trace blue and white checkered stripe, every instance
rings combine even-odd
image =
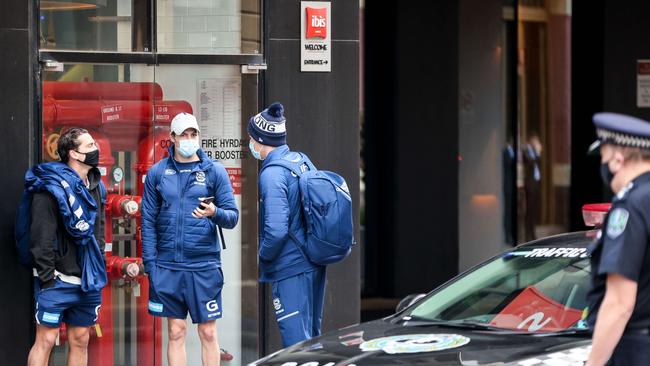
[[[81,217],[84,215],[84,211],[81,205],[77,201],[69,185],[65,180],[61,180],[61,184],[65,191],[68,196],[68,202],[72,212],[78,220],[74,226],[78,230],[83,232],[88,230],[90,228],[89,224]]]
[[[518,361],[508,364],[510,366],[583,366],[587,360],[591,349],[591,345],[568,349],[563,351],[557,352],[520,361]]]
[[[599,128],[597,130],[597,134],[600,140],[601,140],[605,143],[611,143],[622,146],[632,147],[644,149],[650,149],[650,138],[631,135]]]

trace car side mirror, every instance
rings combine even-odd
[[[412,294],[408,295],[405,297],[397,304],[396,309],[396,313],[398,313],[415,303],[427,295],[423,294],[419,293],[421,294]]]

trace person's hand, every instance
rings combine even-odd
[[[200,202],[200,206],[194,209],[193,213],[192,211],[192,216],[196,218],[202,218],[214,216],[216,212],[216,206],[212,203],[207,204],[203,202]]]

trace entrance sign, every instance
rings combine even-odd
[[[307,1],[301,1],[301,72],[331,72],[331,2]]]

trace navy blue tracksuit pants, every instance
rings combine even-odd
[[[273,304],[284,347],[290,346],[304,340],[320,335],[326,280],[326,271],[324,267],[294,276],[272,283]]]
[[[647,365],[650,361],[650,336],[646,334],[641,334],[637,335],[633,334],[624,334],[617,346],[612,356],[606,366],[630,366]]]

